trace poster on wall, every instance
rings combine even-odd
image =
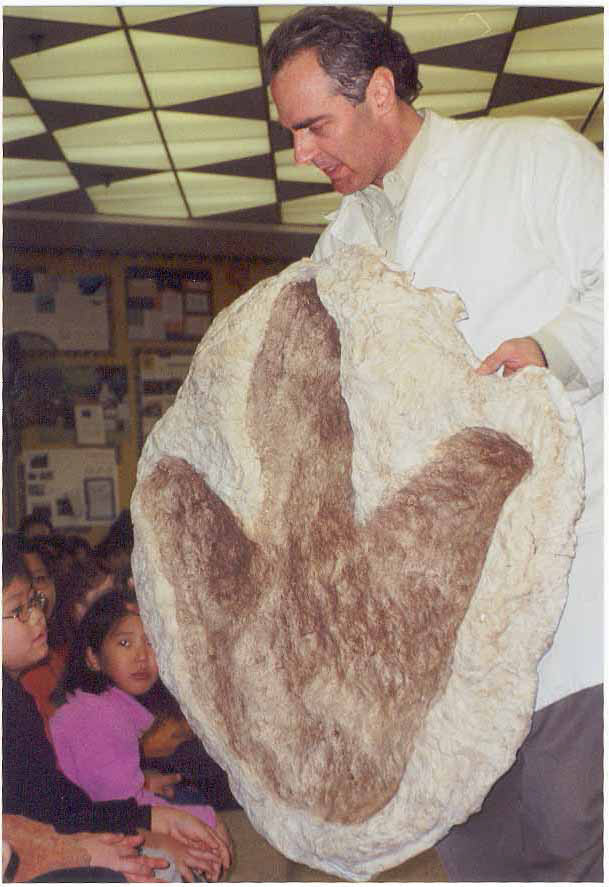
[[[181,341],[201,338],[210,326],[213,318],[212,297],[212,272],[206,269],[197,271],[184,270],[178,271],[169,269],[130,267],[126,272],[127,314],[128,336],[131,340]]]
[[[38,270],[14,268],[5,271],[3,277],[3,335],[16,336],[22,349],[29,352],[46,352],[51,351],[108,353],[111,349],[110,296],[109,280],[104,274],[59,274]]]
[[[194,353],[168,353],[145,351],[139,351],[137,357],[137,363],[140,429],[140,447],[154,425],[172,404],[179,388],[187,375]]]
[[[116,454],[115,448],[93,448],[87,449],[63,448],[62,449],[26,450],[23,454],[23,471],[24,497],[26,513],[30,514],[33,510],[46,515],[57,529],[84,527],[115,522],[117,515],[118,489]]]
[[[62,364],[31,367],[23,372],[19,388],[14,394],[13,409],[20,418],[22,427],[40,425],[40,438],[43,443],[62,443],[88,445],[115,445],[121,443],[130,432],[130,413],[128,399],[128,374],[126,365],[114,366],[87,364]]]

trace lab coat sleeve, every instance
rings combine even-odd
[[[540,136],[540,141],[532,146],[531,187],[528,199],[532,236],[547,253],[560,274],[568,280],[574,292],[574,298],[546,325],[532,334],[546,351],[550,368],[554,370],[553,361],[562,371],[562,381],[581,404],[603,390],[603,166],[600,152],[587,140],[559,121],[547,120]]]

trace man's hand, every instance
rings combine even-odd
[[[503,376],[506,377],[529,365],[548,367],[543,351],[532,336],[506,340],[492,353],[486,357],[476,371],[479,374],[484,375],[493,373],[503,365]]]
[[[86,850],[90,857],[90,865],[105,867],[123,873],[129,882],[146,882],[155,881],[155,869],[164,868],[168,866],[167,860],[161,857],[141,856],[139,852],[139,847],[144,841],[141,835],[127,836],[111,833],[78,833],[73,836],[79,844]]]
[[[143,770],[145,779],[144,787],[148,790],[170,800],[174,798],[175,794],[174,786],[182,781],[182,775],[178,773],[165,773],[154,770]]]
[[[231,858],[228,845],[216,831],[186,811],[175,807],[151,807],[151,831],[163,833],[188,846],[190,858],[195,861],[191,868],[202,870],[205,874],[208,880],[218,881],[225,870],[230,866]]]

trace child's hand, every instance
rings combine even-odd
[[[202,868],[200,857],[193,853],[188,845],[168,835],[164,835],[154,832],[146,832],[145,837],[145,844],[148,849],[159,851],[165,851],[173,860],[183,880],[190,883],[201,878],[197,875]]]
[[[176,807],[151,807],[151,830],[160,832],[172,837],[188,846],[191,858],[196,861],[196,865],[192,866],[203,871],[208,880],[218,881],[225,870],[230,866],[231,856],[228,845],[218,832],[189,813]]]
[[[164,773],[154,770],[144,770],[144,787],[148,790],[170,800],[174,798],[175,794],[174,786],[182,780],[182,775],[178,773]]]
[[[142,835],[127,836],[111,833],[79,833],[74,835],[75,840],[89,853],[91,865],[109,868],[124,874],[128,881],[137,882],[148,882],[155,879],[155,869],[165,868],[169,865],[163,857],[140,856],[139,848],[143,841]]]

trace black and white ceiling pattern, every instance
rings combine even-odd
[[[324,176],[313,167],[297,167],[293,162],[290,135],[279,126],[269,91],[262,85],[260,50],[277,23],[300,6],[4,6],[4,207],[9,209],[119,218],[200,220],[267,225],[319,226],[339,202]],[[400,31],[418,60],[423,91],[416,104],[455,117],[528,114],[560,117],[601,147],[603,140],[603,7],[461,6],[396,5],[367,7]]]

